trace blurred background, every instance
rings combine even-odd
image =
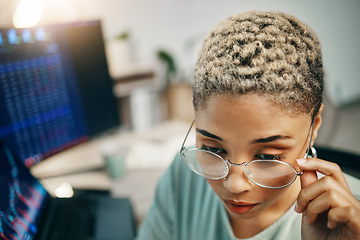
[[[264,10],[280,10],[294,15],[310,25],[318,34],[323,46],[323,52],[326,75],[326,105],[324,125],[318,140],[319,143],[358,152],[360,144],[359,116],[360,82],[358,75],[360,52],[360,14],[360,2],[356,0],[339,1],[335,0],[273,1],[258,0],[254,1],[228,0],[224,1],[208,0],[191,1],[187,0],[152,0],[35,0],[0,0],[0,27],[8,27],[12,26],[27,27],[35,24],[44,25],[97,19],[101,20],[104,39],[106,44],[109,67],[112,77],[120,82],[131,81],[134,85],[117,88],[118,98],[133,93],[138,101],[157,101],[153,93],[165,86],[173,93],[169,95],[176,99],[166,99],[175,106],[177,101],[182,102],[182,111],[176,112],[177,107],[170,109],[162,104],[160,109],[153,109],[149,116],[140,117],[149,119],[131,123],[140,129],[169,117],[191,118],[191,110],[183,110],[191,104],[186,100],[176,100],[182,96],[186,99],[189,93],[187,84],[191,83],[193,68],[198,50],[205,35],[214,25],[229,15],[253,9]],[[147,85],[148,89],[134,89]],[[125,117],[129,123],[131,117]],[[177,89],[172,88],[177,84]],[[132,118],[136,118],[135,112]]]
[[[316,144],[334,149],[360,154],[360,82],[358,74],[360,54],[360,0],[307,0],[299,1],[279,0],[275,1],[259,0],[247,1],[239,0],[89,0],[0,0],[0,29],[25,28],[97,20],[101,21],[101,36],[103,41],[99,46],[104,49],[111,83],[113,96],[116,100],[119,120],[119,134],[109,136],[99,144],[81,145],[76,149],[58,155],[33,167],[33,173],[44,179],[44,184],[50,189],[57,186],[65,180],[52,179],[48,177],[74,173],[74,169],[61,171],[59,167],[71,163],[77,172],[84,172],[84,163],[87,170],[106,166],[104,155],[119,148],[119,144],[127,147],[126,167],[130,169],[150,169],[159,168],[154,177],[147,171],[124,176],[113,185],[114,177],[110,179],[100,175],[82,175],[81,180],[69,175],[66,180],[79,188],[89,188],[89,183],[85,184],[83,180],[93,178],[91,188],[111,188],[115,196],[134,196],[136,206],[142,217],[151,201],[152,190],[158,178],[177,152],[182,140],[193,117],[191,90],[192,75],[198,52],[205,36],[213,26],[230,15],[250,10],[274,10],[281,11],[294,15],[312,27],[318,35],[322,44],[326,84],[324,104],[323,123]],[[145,176],[151,187],[144,192],[143,182]],[[0,47],[6,45],[0,34]],[[87,160],[78,166],[79,159]],[[58,164],[50,166],[51,161]]]

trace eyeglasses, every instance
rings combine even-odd
[[[244,172],[248,179],[255,184],[261,187],[272,189],[277,189],[284,188],[290,185],[295,181],[297,176],[301,176],[304,172],[297,172],[295,168],[288,163],[278,160],[265,160],[261,159],[239,164],[233,163],[217,154],[208,150],[196,148],[186,148],[185,143],[195,121],[194,118],[187,133],[180,150],[180,156],[182,156],[190,169],[197,174],[206,178],[215,180],[226,178],[229,173],[231,166],[244,166]],[[312,123],[310,139],[309,145],[306,153],[305,158],[309,158],[309,152],[311,148],[311,141],[313,133],[314,121]]]

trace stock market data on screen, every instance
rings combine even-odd
[[[26,166],[30,166],[48,157],[85,141],[100,133],[119,126],[119,119],[117,103],[112,90],[112,81],[108,72],[100,21],[81,22],[25,29],[0,29],[0,137],[13,148],[24,162]]]
[[[39,217],[43,210],[43,207],[49,197],[49,196],[44,187],[34,178],[30,175],[29,170],[25,168],[25,166],[18,162],[16,158],[8,147],[0,141],[0,162],[1,166],[0,171],[0,189],[1,193],[0,204],[0,239],[10,240],[15,239],[23,239],[25,240],[32,239],[38,228]]]

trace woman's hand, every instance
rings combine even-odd
[[[349,240],[360,240],[360,203],[352,194],[344,176],[340,168],[337,164],[315,158],[301,159],[297,160],[299,166],[304,172],[300,178],[302,191],[300,191],[295,208],[295,211],[303,214],[302,221],[302,240],[308,240],[312,239],[319,240],[328,239]],[[326,176],[318,180],[316,171]]]

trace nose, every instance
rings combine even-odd
[[[244,170],[246,165],[242,164],[236,165],[230,163],[229,168],[230,166],[229,172],[227,176],[224,180],[224,187],[228,189],[230,192],[235,193],[239,193],[251,190],[255,185],[253,184],[245,174]]]

